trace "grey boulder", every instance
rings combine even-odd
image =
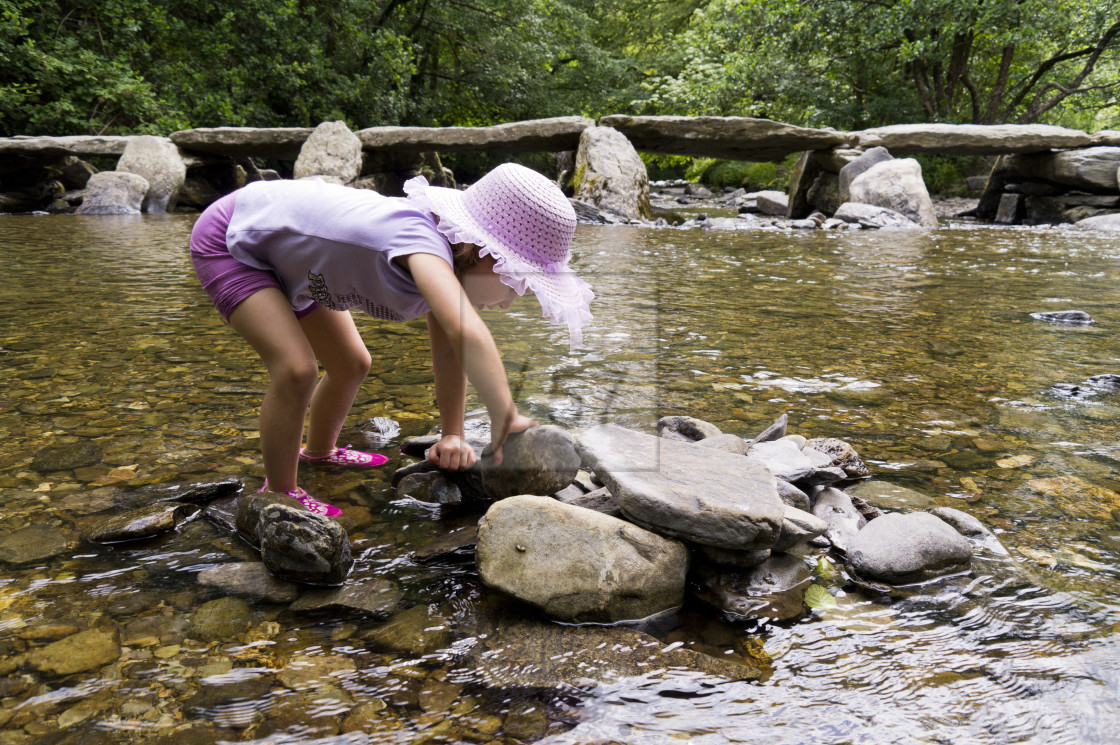
[[[581,135],[575,161],[576,182],[574,186],[574,198],[608,212],[631,219],[649,218],[651,213],[647,168],[633,145],[618,130],[608,127],[591,126],[585,129]]]
[[[547,615],[559,621],[608,623],[636,620],[679,607],[683,600],[689,556],[685,546],[608,515],[569,505],[549,497],[522,495],[499,501],[490,507],[479,525],[476,558],[482,582],[541,609]]]
[[[848,443],[837,438],[814,438],[807,441],[805,447],[825,454],[830,458],[830,466],[842,468],[849,479],[854,479],[868,478],[872,472],[863,461],[856,450]]]
[[[851,567],[866,577],[895,585],[914,583],[967,568],[971,563],[972,551],[970,543],[949,524],[929,513],[918,512],[909,514],[891,513],[871,521],[854,537],[848,549],[848,557]]]
[[[921,229],[922,226],[915,222],[905,215],[890,208],[853,201],[841,203],[834,214],[834,217],[847,223],[858,225],[863,228],[876,229],[904,229],[908,230]]]
[[[292,509],[311,513],[301,503],[282,494],[264,492],[245,495],[238,498],[234,520],[236,531],[241,538],[254,547],[259,548],[261,544],[261,514],[265,508],[271,505],[285,505]]]
[[[658,436],[670,439],[689,441],[697,441],[721,435],[722,431],[715,425],[693,417],[676,415],[663,417],[657,422]]]
[[[319,123],[303,144],[293,169],[293,177],[297,179],[315,176],[334,177],[342,184],[347,184],[357,179],[360,174],[362,165],[362,143],[358,136],[341,121]]]
[[[347,532],[338,523],[325,517],[284,504],[270,504],[260,512],[260,548],[263,562],[274,575],[291,582],[316,585],[339,585],[344,581],[353,564]]]
[[[508,438],[503,448],[503,462],[497,466],[491,455],[486,454],[468,471],[444,474],[448,482],[459,487],[464,499],[488,503],[521,494],[548,495],[556,493],[572,483],[580,469],[580,458],[576,451],[575,440],[564,430],[551,424],[532,428]]]
[[[812,515],[824,521],[827,525],[826,535],[834,547],[841,552],[846,552],[855,535],[868,523],[853,503],[852,499],[844,492],[833,487],[825,487],[816,497],[813,502]]]
[[[777,551],[784,551],[801,543],[807,542],[827,532],[829,525],[823,520],[807,512],[787,506],[783,519],[782,530],[772,550]]]
[[[142,202],[142,211],[150,213],[163,213],[173,210],[186,180],[187,167],[175,145],[167,138],[145,135],[131,137],[116,167],[117,172],[125,172],[138,175],[147,180],[148,186]]]
[[[772,441],[755,443],[749,448],[748,456],[761,462],[778,478],[788,482],[795,482],[809,475],[815,471],[816,467],[810,459],[802,453],[801,449],[796,442],[787,437]]]
[[[93,174],[87,184],[83,201],[76,211],[79,215],[131,215],[140,214],[144,199],[149,189],[149,182],[140,175],[125,172],[111,171],[105,171]]]

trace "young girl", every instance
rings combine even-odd
[[[260,411],[260,438],[266,479],[262,491],[282,493],[329,517],[341,511],[315,499],[297,485],[298,462],[361,467],[381,466],[387,458],[337,446],[336,440],[372,360],[348,310],[359,307],[374,318],[400,321],[426,314],[442,436],[428,456],[443,469],[467,469],[475,463],[475,454],[463,435],[467,380],[474,385],[490,414],[493,457],[500,463],[506,437],[536,424],[516,410],[496,344],[475,308],[507,308],[514,297],[533,290],[550,322],[567,326],[573,348],[581,342],[581,329],[590,319],[591,289],[569,270],[570,244],[576,222],[574,210],[556,185],[532,169],[504,163],[464,191],[432,187],[420,176],[405,183],[406,198],[395,198],[315,180],[255,182],[215,202],[197,220],[189,243],[197,276],[221,314],[261,357],[271,377]],[[300,448],[306,420],[306,446]]]

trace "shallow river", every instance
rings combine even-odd
[[[380,446],[393,461],[376,475],[307,470],[302,485],[345,509],[357,559],[353,578],[384,581],[402,596],[389,619],[302,613],[252,599],[227,605],[220,619],[200,617],[224,594],[195,581],[199,571],[225,562],[253,560],[252,550],[204,519],[142,545],[73,543],[85,523],[142,489],[235,476],[258,488],[256,414],[266,377],[255,356],[217,316],[194,279],[185,247],[193,216],[98,217],[13,215],[0,220],[0,539],[45,524],[72,541],[45,559],[0,562],[0,743],[270,742],[935,743],[1110,743],[1120,728],[1120,394],[1069,387],[1120,368],[1120,238],[1060,229],[997,229],[961,224],[931,232],[737,233],[580,226],[575,241],[576,267],[598,293],[584,349],[569,353],[565,334],[546,325],[531,297],[489,317],[519,403],[540,420],[574,429],[608,421],[651,432],[663,414],[691,414],[750,438],[785,412],[791,433],[849,440],[880,479],[976,515],[995,531],[1009,554],[978,557],[971,573],[913,589],[889,603],[835,583],[836,603],[790,624],[760,626],[723,619],[696,605],[641,631],[562,629],[485,590],[469,563],[420,564],[412,554],[464,524],[394,497],[387,478],[401,461],[399,437]],[[436,424],[424,326],[358,319],[375,361],[345,434],[366,445],[358,425],[372,417],[392,417],[408,437]],[[732,683],[699,672],[642,662],[626,673],[542,687],[528,673],[565,654],[594,667],[600,653],[628,645],[692,650],[762,666],[761,681]],[[54,674],[33,661],[46,646],[87,629],[109,633],[121,647],[89,670]],[[62,443],[94,453],[76,466],[54,471],[36,456]],[[1063,327],[1033,319],[1031,311],[1087,310],[1095,324]],[[518,633],[545,644],[533,660],[520,648],[486,643]]]

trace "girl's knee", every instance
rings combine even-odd
[[[318,366],[314,359],[301,359],[299,360],[285,360],[269,368],[270,378],[273,385],[281,389],[308,397],[318,381],[319,373]]]
[[[344,356],[336,360],[332,360],[332,365],[326,368],[326,372],[333,377],[360,382],[366,378],[371,366],[371,355],[365,347],[359,347],[351,350]]]

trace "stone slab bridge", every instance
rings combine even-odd
[[[770,120],[741,117],[697,117],[609,115],[596,120],[573,116],[515,122],[483,127],[420,127],[386,126],[368,128],[357,131],[368,166],[390,168],[414,162],[421,153],[475,152],[497,154],[570,151],[577,149],[583,131],[596,125],[614,128],[626,136],[637,151],[644,152],[750,161],[779,161],[794,153],[883,146],[896,156],[919,153],[959,155],[994,155],[1035,153],[1058,149],[1120,145],[1120,131],[1087,132],[1048,125],[988,125],[904,124],[850,132],[799,127]],[[313,129],[220,127],[178,131],[168,136],[188,160],[219,156],[295,160]],[[0,139],[0,162],[40,161],[66,156],[119,158],[130,138],[126,136],[79,136],[37,137],[20,136]]]
[[[1071,222],[1084,215],[1120,211],[1120,131],[1087,132],[1048,125],[993,125],[903,124],[849,132],[801,127],[770,120],[740,117],[610,116],[596,120],[575,116],[523,121],[483,127],[372,127],[357,131],[361,157],[356,166],[382,194],[400,194],[404,180],[416,174],[424,163],[440,173],[438,154],[469,152],[505,155],[534,152],[572,153],[581,143],[617,139],[631,151],[746,161],[780,161],[793,154],[801,154],[792,175],[787,217],[800,219],[815,210],[830,214],[840,205],[840,170],[871,148],[883,147],[893,156],[924,154],[1000,156],[985,186],[975,214],[982,219],[1014,223]],[[178,131],[163,140],[186,168],[201,176],[205,187],[179,202],[199,209],[241,184],[256,167],[251,158],[295,162],[315,129],[219,127]],[[119,159],[132,139],[126,136],[23,137],[0,138],[0,211],[29,211],[54,203],[61,188],[68,198],[76,187],[51,180],[74,159]],[[643,173],[609,188],[624,194],[614,204],[605,192],[579,197],[623,217],[649,216],[648,191]]]

